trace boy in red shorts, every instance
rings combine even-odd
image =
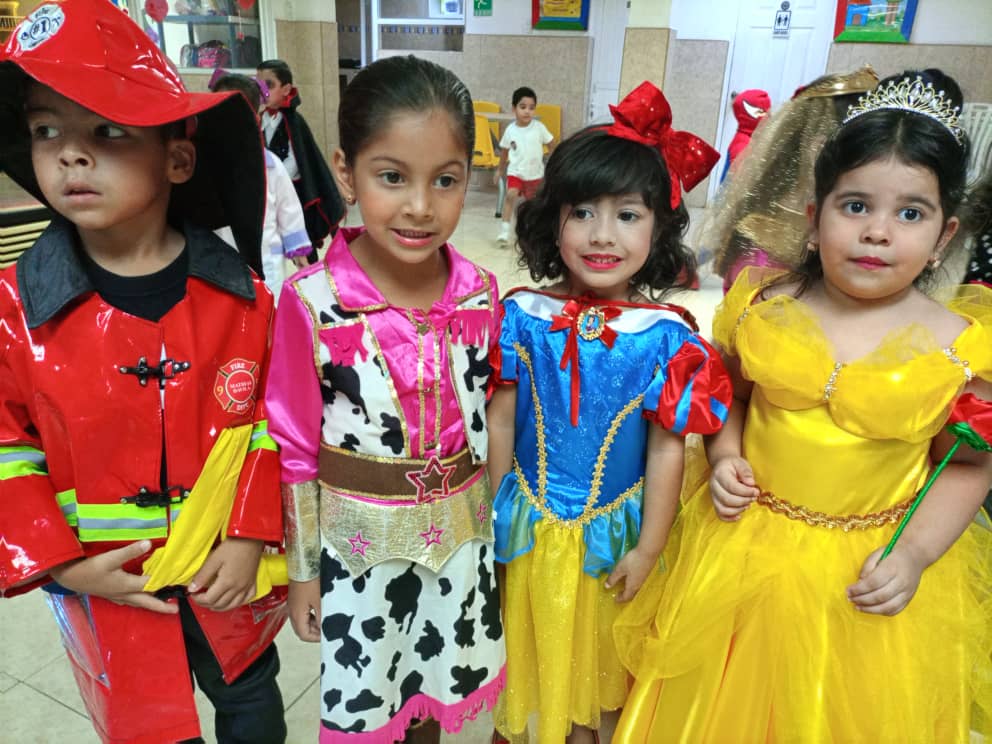
[[[507,179],[507,190],[501,213],[503,219],[497,241],[503,245],[510,241],[511,221],[518,196],[522,194],[525,199],[535,196],[544,174],[544,146],[552,144],[553,136],[541,122],[535,119],[536,93],[530,87],[520,87],[513,92],[512,101],[515,120],[508,125],[500,141],[500,163],[496,177],[501,178],[505,175]]]

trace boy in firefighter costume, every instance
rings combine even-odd
[[[218,741],[281,743],[285,737],[284,709],[275,680],[279,661],[272,640],[284,620],[284,594],[256,573],[266,544],[279,545],[282,536],[277,449],[268,436],[261,401],[267,367],[272,296],[241,258],[258,265],[265,193],[263,153],[252,110],[240,94],[189,94],[149,37],[106,0],[66,0],[41,5],[18,26],[0,52],[0,169],[58,213],[36,244],[0,278],[0,592],[7,596],[45,585],[89,716],[103,742],[161,744],[200,736],[190,672],[215,706]],[[230,224],[241,256],[209,231]],[[213,531],[195,547],[182,533],[202,533],[209,523]]]

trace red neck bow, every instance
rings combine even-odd
[[[681,190],[689,191],[705,178],[720,158],[719,153],[703,140],[692,133],[671,129],[672,114],[670,106],[661,91],[650,82],[645,81],[624,98],[618,106],[609,106],[615,123],[605,128],[607,134],[647,145],[658,150],[661,154],[669,171],[671,186],[670,204],[673,210],[681,203]]]
[[[564,371],[571,363],[571,426],[578,426],[578,416],[580,381],[578,347],[579,336],[588,341],[598,340],[611,349],[617,336],[616,331],[606,325],[608,321],[617,318],[621,313],[620,308],[598,303],[594,297],[584,296],[577,299],[571,299],[564,305],[561,315],[553,315],[550,331],[569,330],[559,367]]]

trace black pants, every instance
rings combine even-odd
[[[218,744],[284,744],[287,734],[283,702],[276,680],[279,669],[279,661],[275,644],[270,645],[230,686],[225,682],[219,665],[187,601],[184,597],[179,603],[182,624],[190,667],[196,683],[215,707],[215,730]]]

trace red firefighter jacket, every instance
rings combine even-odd
[[[0,592],[9,596],[50,581],[48,569],[71,559],[97,554],[140,539],[152,539],[153,549],[163,544],[218,435],[226,427],[253,423],[253,438],[242,470],[227,535],[280,544],[282,536],[277,450],[267,433],[261,400],[268,360],[273,297],[234,252],[207,231],[186,228],[189,273],[185,297],[156,323],[108,306],[93,289],[74,247],[75,227],[57,219],[15,266],[0,272]],[[96,597],[52,594],[52,603],[82,692],[99,733],[106,741],[155,742],[196,737],[198,729],[179,617],[115,604]],[[234,680],[269,643],[286,617],[281,592],[223,614],[190,603],[228,681]],[[125,568],[141,574],[140,560]]]

